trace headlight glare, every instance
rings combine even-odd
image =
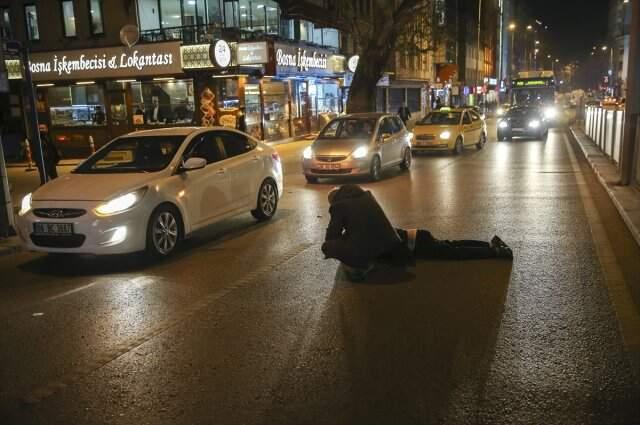
[[[98,215],[107,216],[117,214],[125,211],[135,206],[142,198],[146,192],[147,187],[119,196],[96,207],[95,211]]]
[[[24,196],[21,202],[21,207],[19,213],[20,216],[22,216],[29,212],[31,210],[32,200],[32,193],[28,193],[28,194]]]
[[[500,116],[504,114],[504,109],[500,107],[498,108],[497,108],[496,112],[498,116]]]
[[[556,117],[558,112],[557,113],[557,109],[554,107],[548,107],[544,109],[544,117],[547,119],[552,119]]]
[[[444,140],[446,140],[450,139],[451,135],[451,132],[447,130],[448,131],[444,131],[440,134],[440,138]]]
[[[500,129],[501,128],[507,128],[508,126],[508,122],[506,121],[500,121],[498,125]]]
[[[529,127],[534,129],[539,127],[540,125],[540,121],[538,120],[533,120],[529,123]]]
[[[309,146],[303,150],[303,158],[306,159],[312,159],[313,155],[313,151],[311,146]]]
[[[366,157],[368,153],[368,148],[365,146],[361,146],[359,147],[353,151],[352,156],[352,157],[356,159],[360,159]]]

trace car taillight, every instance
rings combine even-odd
[[[280,157],[278,153],[277,152],[273,152],[275,153],[272,153],[272,159],[277,162],[280,162]]]

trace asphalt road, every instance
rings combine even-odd
[[[279,146],[286,172],[286,192],[275,220],[257,225],[248,214],[217,224],[188,242],[178,256],[161,263],[149,263],[137,256],[105,258],[63,258],[27,253],[0,258],[0,424],[378,424],[640,424],[638,353],[626,343],[620,330],[624,321],[610,300],[600,256],[602,239],[595,235],[585,205],[595,206],[603,221],[623,276],[631,280],[640,277],[640,252],[584,162],[562,130],[552,130],[548,141],[496,142],[493,130],[485,150],[468,150],[459,157],[438,154],[417,156],[409,174],[391,169],[379,183],[361,182],[373,191],[394,224],[403,227],[425,227],[441,238],[489,239],[496,233],[514,248],[515,261],[420,262],[412,269],[377,268],[366,283],[347,283],[335,261],[323,259],[319,249],[328,220],[326,193],[337,181],[308,186],[299,170],[299,158],[308,141]]]

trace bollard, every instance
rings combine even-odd
[[[33,171],[36,169],[33,167],[32,154],[30,144],[28,139],[25,139],[25,145],[27,160],[28,162],[28,166],[25,171]]]
[[[89,139],[89,144],[91,152],[91,154],[92,156],[95,152],[95,146],[94,141],[92,136],[90,134]]]

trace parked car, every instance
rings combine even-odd
[[[482,149],[487,142],[487,133],[485,120],[474,110],[469,108],[451,109],[446,107],[426,115],[422,120],[418,121],[413,129],[414,137],[412,148],[414,152],[427,151],[450,151],[455,154],[460,154],[468,146],[474,146],[478,149]]]
[[[268,220],[275,214],[283,188],[283,174],[280,158],[274,149],[239,131],[220,127],[207,128],[183,127],[135,132],[116,138],[79,165],[72,173],[49,182],[23,198],[17,220],[18,235],[29,250],[53,253],[119,254],[145,250],[157,257],[165,257],[175,252],[182,240],[201,228],[229,216],[250,211],[257,220]]]
[[[398,166],[403,169],[409,169],[411,164],[411,141],[412,133],[408,131],[402,121],[396,115],[380,113],[361,113],[344,115],[333,120],[325,126],[313,143],[303,151],[303,172],[307,181],[314,184],[320,177],[337,177],[367,175],[374,181],[380,179],[382,170],[389,167]]]
[[[513,137],[524,137],[538,139],[546,141],[548,135],[549,121],[545,117],[545,113],[535,106],[516,106],[509,109],[505,114],[498,122],[497,129],[497,137],[498,141],[507,140],[512,140]]]

